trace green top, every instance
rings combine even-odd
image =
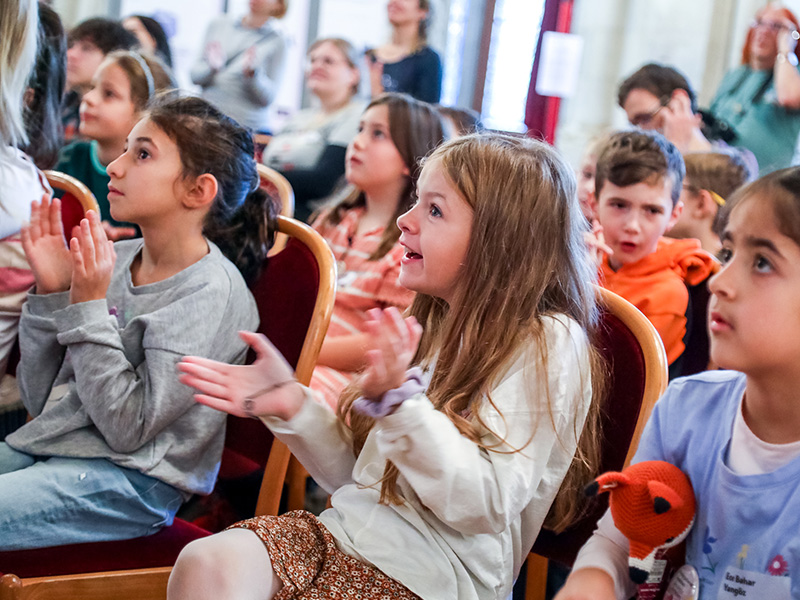
[[[106,171],[106,167],[100,163],[98,152],[98,141],[85,141],[81,140],[65,146],[61,151],[55,170],[73,176],[87,186],[93,193],[98,203],[100,210],[101,219],[117,227],[135,227],[135,225],[115,220],[110,213],[110,205],[107,197],[110,178]]]
[[[754,154],[758,162],[760,175],[782,168],[790,166],[800,131],[800,111],[788,109],[778,104],[773,78],[772,70],[754,70],[748,66],[743,65],[727,73],[724,78],[711,105],[711,112],[718,118],[728,123],[737,134],[733,145],[746,148]]]

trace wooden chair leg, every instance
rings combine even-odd
[[[548,560],[540,555],[530,553],[527,558],[526,585],[525,600],[545,600],[547,582]]]
[[[293,455],[290,460],[287,476],[288,487],[287,510],[299,510],[304,509],[305,503],[306,482],[309,474],[299,461]]]

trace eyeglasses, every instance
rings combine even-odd
[[[774,33],[777,33],[786,27],[784,24],[780,22],[763,20],[754,20],[751,24],[751,28],[755,29],[758,28],[765,28],[769,30]]]
[[[665,97],[660,100],[660,105],[650,112],[637,114],[628,120],[633,126],[645,129],[652,128],[654,119],[662,109],[666,107],[670,99],[669,97]]]

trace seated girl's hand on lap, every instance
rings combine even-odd
[[[242,417],[274,416],[287,420],[299,411],[304,399],[302,388],[297,383],[292,368],[264,335],[242,331],[239,336],[256,351],[257,360],[249,365],[233,365],[199,357],[185,357],[177,366],[182,373],[179,378],[181,382],[200,391],[195,396],[196,401],[218,410]]]
[[[61,204],[59,199],[53,199],[46,193],[40,202],[32,202],[30,223],[21,229],[22,245],[36,282],[36,293],[47,294],[67,291],[70,287],[72,276],[72,260],[65,241],[61,216]]]
[[[366,355],[367,365],[360,377],[359,383],[363,396],[377,401],[388,391],[400,387],[406,379],[406,374],[416,353],[422,333],[422,328],[413,316],[404,319],[397,308],[391,307],[387,309],[373,309],[368,312],[369,318],[365,323],[365,328],[370,337],[368,350]]]
[[[107,239],[104,229],[96,212],[90,210],[80,224],[80,232],[70,240],[70,251],[72,258],[72,284],[70,290],[70,300],[72,304],[94,300],[105,299],[112,275],[116,257],[112,242]]]

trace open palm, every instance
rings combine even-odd
[[[287,387],[278,384],[294,382],[293,370],[280,353],[263,335],[249,332],[240,332],[241,338],[253,348],[257,355],[256,361],[249,365],[233,365],[196,356],[186,357],[177,365],[182,374],[179,378],[181,382],[198,390],[195,399],[205,405],[240,417],[277,415],[282,417],[292,408],[297,398],[297,394],[288,393]]]
[[[44,294],[66,291],[70,289],[72,273],[72,261],[69,250],[66,245],[61,218],[61,207],[60,200],[44,195],[41,202],[32,202],[30,224],[22,228],[21,235],[22,245],[36,282],[37,293]]]

